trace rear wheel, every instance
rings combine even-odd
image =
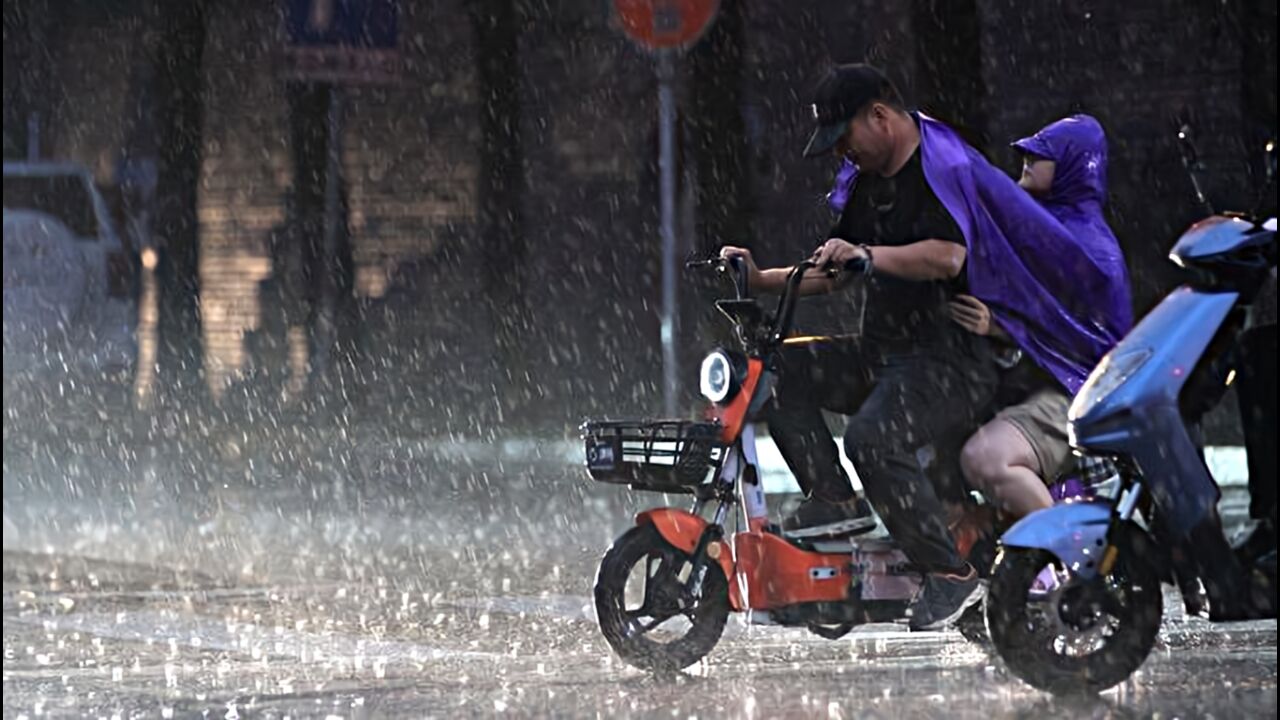
[[[1154,549],[1139,529],[1128,530],[1111,576],[1085,580],[1073,575],[1048,551],[1007,547],[995,563],[986,604],[987,623],[994,646],[1011,671],[1033,686],[1055,694],[1097,693],[1123,681],[1142,665],[1154,645],[1159,630],[1163,606],[1160,579],[1153,566]]]
[[[729,612],[727,579],[718,563],[708,561],[700,599],[690,599],[680,578],[685,577],[691,556],[668,543],[652,524],[633,528],[620,537],[606,553],[599,568],[594,591],[597,616],[602,631],[611,648],[626,662],[641,669],[663,672],[677,671],[696,663],[712,650],[720,638]]]

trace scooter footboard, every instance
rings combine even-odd
[[[852,559],[854,572],[861,577],[861,600],[866,601],[908,601],[919,592],[921,576],[914,568],[902,551],[892,546],[879,546],[867,544],[868,546],[855,548]]]
[[[1110,522],[1112,505],[1105,501],[1060,504],[1032,513],[1014,524],[1000,539],[1001,546],[1009,548],[1041,549],[1051,553],[1076,575],[1087,579],[1097,576],[1097,567],[1107,543],[1106,535]]]

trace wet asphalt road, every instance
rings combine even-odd
[[[723,639],[705,662],[676,677],[656,678],[622,665],[610,652],[594,624],[589,591],[599,555],[628,524],[630,513],[662,499],[589,484],[569,468],[469,462],[396,451],[363,463],[338,489],[322,471],[287,472],[242,452],[227,454],[217,476],[176,458],[140,453],[151,460],[99,458],[73,470],[63,453],[14,454],[6,447],[4,482],[4,717],[533,717],[933,718],[1050,717],[1274,717],[1276,713],[1276,623],[1213,625],[1183,618],[1172,600],[1160,644],[1142,670],[1127,683],[1091,701],[1056,701],[1011,678],[999,660],[954,633],[911,634],[894,625],[870,625],[834,642],[798,630],[744,625],[733,617]]]

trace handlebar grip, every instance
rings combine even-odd
[[[746,263],[742,257],[738,256],[734,256],[727,259],[729,267],[734,271],[734,277],[736,289],[739,297],[743,298],[747,297],[749,290],[749,281]]]
[[[845,272],[856,275],[863,275],[867,273],[869,261],[866,257],[858,257],[845,262],[839,269],[830,264],[826,264],[825,271],[829,277],[833,277],[837,275],[841,272]]]
[[[861,275],[866,273],[870,263],[869,258],[865,257],[857,257],[846,262],[843,267],[843,271]]]

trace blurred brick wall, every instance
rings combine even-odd
[[[201,241],[199,259],[201,289],[200,308],[205,344],[206,372],[210,383],[220,391],[228,378],[246,364],[242,336],[258,326],[257,284],[272,272],[266,242],[271,229],[284,220],[283,199],[292,174],[286,99],[283,85],[272,71],[279,14],[271,3],[211,3],[206,20],[206,39],[203,57],[204,83],[203,153],[198,208]]]
[[[530,326],[524,334],[526,381],[515,381],[512,392],[528,393],[527,412],[539,425],[570,425],[591,414],[653,412],[660,410],[658,320],[661,248],[657,222],[657,194],[649,174],[655,146],[656,98],[652,63],[611,27],[606,4],[587,0],[552,3],[522,3],[525,24],[519,42],[521,73],[521,139],[524,156],[526,192],[522,208],[528,265],[509,269],[523,275]]]
[[[477,235],[478,98],[473,30],[462,0],[404,4],[401,39],[406,71],[399,85],[348,90],[343,159],[362,317],[359,404],[429,429],[470,433],[501,420],[562,431],[584,415],[652,413],[658,411],[660,252],[657,210],[655,86],[652,61],[620,36],[600,1],[519,2],[520,129],[526,190],[521,205],[527,261],[505,271],[522,274],[529,324],[522,332],[523,366],[515,378],[496,356],[492,309],[478,281],[482,252]],[[1175,234],[1197,216],[1170,137],[1180,113],[1195,120],[1215,198],[1236,207],[1260,124],[1275,122],[1275,6],[1257,0],[1158,2],[967,0],[959,5],[922,0],[905,3],[751,0],[743,4],[745,55],[740,82],[750,165],[747,237],[718,240],[747,243],[765,263],[789,263],[815,246],[832,220],[823,200],[836,163],[799,157],[809,129],[802,94],[824,63],[869,59],[887,68],[912,103],[976,126],[994,160],[1013,173],[1017,160],[1004,147],[1082,102],[1102,119],[1110,134],[1113,223],[1129,255],[1141,311],[1178,278],[1164,257]],[[213,371],[232,374],[245,361],[238,340],[258,323],[256,283],[270,272],[267,237],[284,218],[283,198],[294,180],[285,86],[277,74],[280,24],[275,3],[239,0],[211,4],[205,53],[207,94],[200,208],[206,329]],[[62,29],[50,40],[57,79],[49,137],[51,154],[84,161],[107,179],[121,143],[132,53],[141,33],[133,17],[86,10],[94,5],[52,3]],[[849,329],[856,296],[806,302],[801,319],[813,329]],[[5,23],[5,100],[15,91],[23,38]],[[19,113],[5,104],[5,153],[20,147]],[[686,63],[679,78],[681,107],[690,107],[691,81]],[[519,393],[520,418],[503,415],[509,394]],[[682,294],[687,306],[711,299],[689,286]],[[687,327],[683,343],[702,346]],[[683,367],[689,386],[696,367]]]
[[[469,241],[474,219],[476,93],[468,23],[463,3],[433,3],[429,7],[406,3],[401,25],[402,77],[393,84],[344,89],[342,171],[348,202],[356,290],[365,321],[355,338],[370,349],[356,373],[363,382],[358,403],[372,408],[401,403],[418,415],[445,414],[436,399],[447,393],[450,401],[478,393],[459,392],[466,357],[485,353],[483,300],[466,281],[467,266],[476,250]],[[210,370],[233,373],[243,368],[239,337],[258,325],[257,281],[271,272],[268,250],[269,234],[284,222],[284,199],[295,180],[287,99],[280,58],[283,42],[279,12],[273,3],[216,3],[209,19],[206,68],[207,92],[204,173],[201,195],[202,275]]]

